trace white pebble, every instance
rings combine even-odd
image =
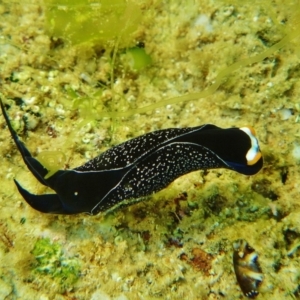
[[[103,291],[99,290],[97,290],[97,291],[93,293],[90,299],[93,300],[109,300],[112,298]]]
[[[283,108],[285,109],[281,109],[278,111],[280,115],[282,121],[283,120],[288,120],[292,115],[292,110],[290,109]]]
[[[59,104],[56,106],[56,112],[60,115],[66,114],[65,113],[65,109],[64,111],[63,105]]]
[[[213,30],[212,26],[210,22],[210,17],[204,14],[200,14],[202,15],[199,15],[196,19],[194,23],[196,27],[199,26],[200,26],[204,27],[206,32],[212,32]]]
[[[300,144],[296,143],[294,144],[294,148],[292,152],[293,157],[298,161],[300,161]]]
[[[24,102],[28,105],[32,104],[36,101],[36,97],[32,96],[34,97],[27,97],[29,98],[26,97],[22,98]]]

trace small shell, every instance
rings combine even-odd
[[[251,298],[255,298],[258,294],[257,288],[261,283],[263,279],[263,275],[259,264],[257,260],[258,256],[254,249],[250,246],[248,244],[245,240],[240,239],[234,242],[233,245],[234,252],[233,253],[233,262],[234,270],[236,275],[237,281],[241,289],[245,296]]]

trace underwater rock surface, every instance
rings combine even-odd
[[[250,124],[256,129],[265,161],[264,169],[255,176],[244,177],[226,170],[197,171],[177,179],[166,189],[152,196],[151,200],[96,217],[42,215],[23,203],[11,180],[16,178],[35,194],[50,193],[29,176],[6,130],[0,131],[1,177],[0,199],[1,211],[0,265],[2,296],[13,299],[96,299],[101,296],[105,299],[240,299],[243,295],[236,281],[232,263],[232,243],[238,239],[245,239],[259,254],[259,262],[264,275],[257,299],[294,299],[300,296],[299,278],[300,210],[299,202],[300,180],[299,163],[296,148],[299,144],[300,87],[299,56],[299,4],[296,0],[284,4],[280,1],[229,2],[187,1],[184,6],[177,1],[133,1],[142,12],[142,19],[126,46],[114,39],[99,43],[85,43],[71,46],[63,38],[49,35],[45,27],[45,14],[48,4],[38,0],[19,3],[5,0],[0,3],[1,29],[0,54],[1,76],[1,96],[11,107],[9,113],[14,128],[35,156],[49,150],[53,150],[53,165],[58,163],[60,169],[76,167],[115,145],[134,137],[159,129],[190,127],[211,122],[223,128]],[[140,70],[128,69],[122,59],[127,48],[142,47],[151,58],[151,64]],[[48,253],[49,261],[40,262],[37,253]],[[42,252],[37,251],[40,241],[46,241]],[[60,10],[70,3],[63,1]],[[5,122],[1,116],[1,128]],[[45,272],[37,272],[42,267]]]

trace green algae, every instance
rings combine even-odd
[[[104,43],[110,40],[118,39],[119,44],[125,45],[130,42],[132,33],[136,30],[141,18],[141,13],[139,7],[131,1],[115,0],[90,1],[86,0],[49,0],[44,2],[46,3],[46,29],[53,37],[60,38],[74,45],[84,43]]]
[[[124,61],[127,67],[131,70],[136,71],[140,71],[147,67],[151,65],[152,61],[151,57],[150,55],[146,53],[145,49],[137,47],[133,47],[126,50],[126,52],[124,55]]]
[[[63,290],[70,288],[78,279],[80,275],[80,269],[78,261],[74,258],[68,258],[64,255],[61,244],[55,242],[51,242],[49,238],[42,238],[37,240],[31,253],[35,257],[36,261],[33,267],[34,273],[43,275],[51,277],[60,287]]]
[[[37,159],[48,171],[48,172],[44,178],[46,179],[50,177],[54,174],[59,170],[63,169],[64,162],[66,161],[66,155],[61,151],[43,151],[38,154]]]

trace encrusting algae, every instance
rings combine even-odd
[[[82,19],[60,26],[66,30],[59,35],[55,30],[59,20],[57,14],[65,14],[78,8],[65,1],[30,1],[18,3],[6,0],[0,4],[1,23],[0,58],[1,97],[8,106],[8,113],[15,129],[35,157],[48,150],[60,153],[59,168],[73,168],[117,144],[151,131],[174,127],[189,127],[210,123],[223,127],[255,125],[265,164],[263,170],[253,177],[242,177],[225,170],[199,171],[183,176],[147,201],[97,217],[47,215],[35,211],[23,202],[12,182],[14,177],[35,194],[51,193],[29,176],[7,130],[1,130],[0,149],[2,158],[0,200],[1,209],[0,272],[0,299],[6,299],[159,299],[238,299],[244,297],[235,277],[232,261],[232,242],[245,239],[258,255],[263,278],[257,299],[296,299],[300,297],[299,269],[300,218],[299,191],[300,173],[295,148],[299,143],[300,87],[299,57],[300,7],[299,1],[228,2],[190,1],[183,3],[176,1],[116,1],[118,14],[136,22],[127,35],[112,34],[108,39],[90,37],[84,41],[70,39],[72,28],[87,20],[86,16],[102,9],[95,2],[94,7],[81,0]],[[137,48],[151,58],[151,62],[139,70],[132,70],[125,54]],[[59,250],[47,261],[38,261],[35,251],[41,243]],[[130,6],[140,12],[138,22],[128,16]],[[47,266],[54,261],[51,273],[37,272],[34,268]],[[122,20],[121,31],[128,29]],[[6,127],[2,116],[1,127]]]

